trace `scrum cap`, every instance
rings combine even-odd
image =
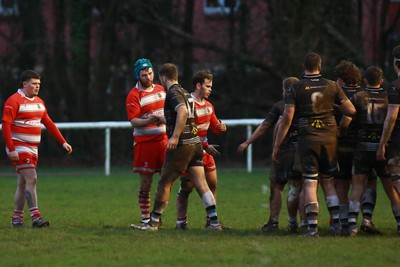
[[[144,58],[140,58],[135,62],[134,69],[135,76],[139,81],[139,74],[141,70],[149,68],[152,68],[152,64],[151,63],[148,59]]]

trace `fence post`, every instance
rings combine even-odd
[[[247,150],[247,172],[250,173],[252,172],[252,144],[250,144]],[[252,128],[251,125],[247,125],[247,139],[251,136],[252,132]]]
[[[110,141],[111,143],[111,132],[110,128],[106,128],[105,131],[105,175],[108,176],[110,175],[110,160],[111,146]]]

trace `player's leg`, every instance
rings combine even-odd
[[[140,180],[140,187],[138,192],[137,199],[141,215],[141,221],[144,226],[149,222],[150,218],[150,214],[151,198],[150,194],[153,181],[153,177],[155,173],[160,172],[164,161],[165,155],[165,140],[161,140],[154,142],[142,142],[135,144],[134,149],[134,154],[133,171],[139,174]]]
[[[273,163],[271,167],[269,178],[270,182],[270,192],[269,203],[270,213],[269,218],[267,223],[262,226],[261,230],[264,232],[269,232],[274,231],[279,229],[279,216],[281,208],[282,202],[281,197],[284,184],[279,186],[278,180],[278,176],[282,175],[283,170],[281,161]]]
[[[214,197],[216,202],[217,202],[217,172],[215,162],[213,156],[207,153],[204,153],[203,159],[204,165],[205,175],[208,186]],[[206,221],[205,226],[206,228],[210,225],[210,220],[208,216],[206,216]]]
[[[140,186],[137,197],[141,214],[141,220],[144,224],[149,222],[150,218],[150,207],[151,199],[150,194],[153,177],[153,174],[143,173],[139,173],[140,179]]]
[[[392,212],[396,221],[397,231],[399,234],[400,232],[400,199],[399,195],[395,189],[392,181],[390,178],[382,177],[381,180],[384,190],[391,203],[391,206]],[[373,234],[381,234],[380,230],[379,232],[373,232]]]
[[[289,233],[296,233],[298,225],[297,220],[297,212],[299,208],[299,197],[302,185],[302,180],[300,179],[289,179],[288,182],[289,189],[287,201],[287,207],[289,218],[289,223],[287,229]]]
[[[364,192],[366,187],[368,177],[364,174],[356,173],[352,175],[352,188],[349,203],[349,234],[354,237],[357,233],[357,219],[360,209],[360,203]]]
[[[17,173],[18,181],[18,183],[14,198],[14,210],[12,218],[12,225],[13,227],[17,227],[22,226],[23,220],[24,210],[25,200],[26,202],[25,195],[25,187],[26,183],[25,180],[21,174]]]
[[[381,231],[376,228],[372,221],[372,217],[373,213],[376,203],[376,199],[377,195],[376,193],[377,181],[377,177],[375,172],[375,175],[369,177],[368,180],[365,190],[362,197],[362,208],[363,220],[360,226],[360,229],[365,232],[372,234],[375,234],[380,235]]]
[[[50,222],[46,221],[42,218],[38,207],[37,194],[36,185],[37,187],[37,176],[36,169],[30,168],[31,169],[26,169],[20,170],[20,173],[26,183],[25,188],[25,197],[29,208],[30,216],[32,220],[32,226],[35,227],[46,227],[50,225]]]
[[[176,230],[186,230],[187,228],[187,214],[189,198],[190,193],[193,191],[194,186],[190,179],[183,175],[180,179],[180,187],[178,192],[176,205],[177,211],[177,212]]]
[[[267,223],[268,224],[263,225],[261,229],[264,232],[271,232],[279,229],[279,216],[282,204],[282,191],[284,187],[284,184],[280,184],[275,181],[271,178],[270,187],[270,212],[269,219]]]
[[[321,145],[310,140],[304,139],[306,140],[300,139],[298,141],[298,155],[301,159],[301,163],[302,175],[304,180],[303,184],[304,194],[304,208],[307,221],[307,228],[308,232],[304,236],[317,237],[318,235],[318,220],[319,206],[317,194],[319,170],[319,162],[321,147]]]
[[[322,189],[323,189],[325,196],[325,201],[330,214],[330,218],[332,219],[332,224],[333,228],[332,230],[332,234],[339,235],[340,233],[339,209],[339,199],[337,195],[333,177],[331,176],[321,175],[321,179],[320,180]]]
[[[190,161],[193,150],[191,146],[185,145],[181,145],[175,149],[166,152],[164,164],[162,168],[161,173],[160,179],[157,187],[156,194],[152,211],[150,214],[150,222],[145,225],[137,225],[131,224],[132,228],[136,229],[154,231],[158,230],[161,220],[161,216],[164,210],[168,203],[169,198],[171,189],[174,182],[178,177],[184,173],[187,168]]]
[[[338,162],[339,168],[337,172],[334,177],[335,186],[336,190],[339,200],[339,218],[341,229],[341,234],[345,236],[348,235],[348,217],[349,193],[351,181],[352,173],[352,162],[354,149],[345,145],[341,144],[341,146],[338,146]]]
[[[308,233],[305,235],[312,236],[318,236],[318,219],[319,207],[317,193],[318,184],[318,180],[315,179],[318,175],[314,177],[305,176],[303,185],[304,193],[304,205],[305,213],[307,221],[307,227]]]
[[[210,220],[210,224],[207,229],[214,230],[223,230],[219,222],[217,212],[215,199],[211,191],[208,186],[205,178],[204,167],[202,166],[190,166],[188,169],[188,173],[190,178],[199,194],[202,200],[205,207],[207,216]]]

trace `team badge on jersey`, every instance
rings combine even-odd
[[[311,123],[311,126],[317,128],[323,128],[324,125],[323,124],[322,120],[318,119],[315,119],[317,120],[313,120],[315,121]]]

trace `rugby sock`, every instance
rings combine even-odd
[[[31,220],[32,218],[32,221],[36,219],[36,218],[40,218],[41,216],[40,211],[39,213],[38,207],[33,207],[29,209]]]
[[[22,223],[24,215],[24,211],[22,210],[14,210],[12,218],[12,223]]]
[[[146,191],[139,190],[138,195],[138,197],[139,207],[141,211],[141,215],[142,221],[143,222],[147,223],[149,221],[150,217],[150,192]]]
[[[346,204],[340,204],[339,207],[339,219],[342,229],[347,230],[348,230],[349,221],[348,218],[348,205]]]
[[[339,200],[337,195],[326,196],[326,203],[332,220],[332,224],[335,229],[339,229],[340,228],[339,213],[339,208],[340,210],[339,204]]]
[[[318,202],[312,202],[306,204],[305,207],[306,216],[308,224],[308,231],[310,234],[314,234],[318,232],[318,215],[319,207]]]
[[[274,224],[278,224],[279,220],[279,217],[277,216],[274,216],[270,217],[269,221]]]
[[[211,191],[207,191],[201,196],[205,207],[206,207],[206,211],[207,215],[210,219],[210,224],[211,226],[215,226],[219,225],[219,221],[218,219],[216,207],[215,203],[215,199]]]
[[[375,207],[376,201],[376,192],[374,189],[370,188],[366,188],[362,199],[362,208],[363,218],[370,221],[372,220],[373,211]]]
[[[295,217],[290,217],[288,218],[289,224],[293,224],[291,225],[296,224],[297,224],[297,218]]]
[[[360,207],[360,202],[356,201],[350,200],[348,209],[349,213],[348,211],[349,230],[352,231],[357,229],[357,219]]]
[[[153,224],[154,224],[158,225],[160,222],[162,213],[153,211],[150,215],[151,217],[149,218],[151,218],[150,222]]]
[[[176,224],[177,224],[187,223],[187,216],[182,216],[184,217],[177,217]]]

